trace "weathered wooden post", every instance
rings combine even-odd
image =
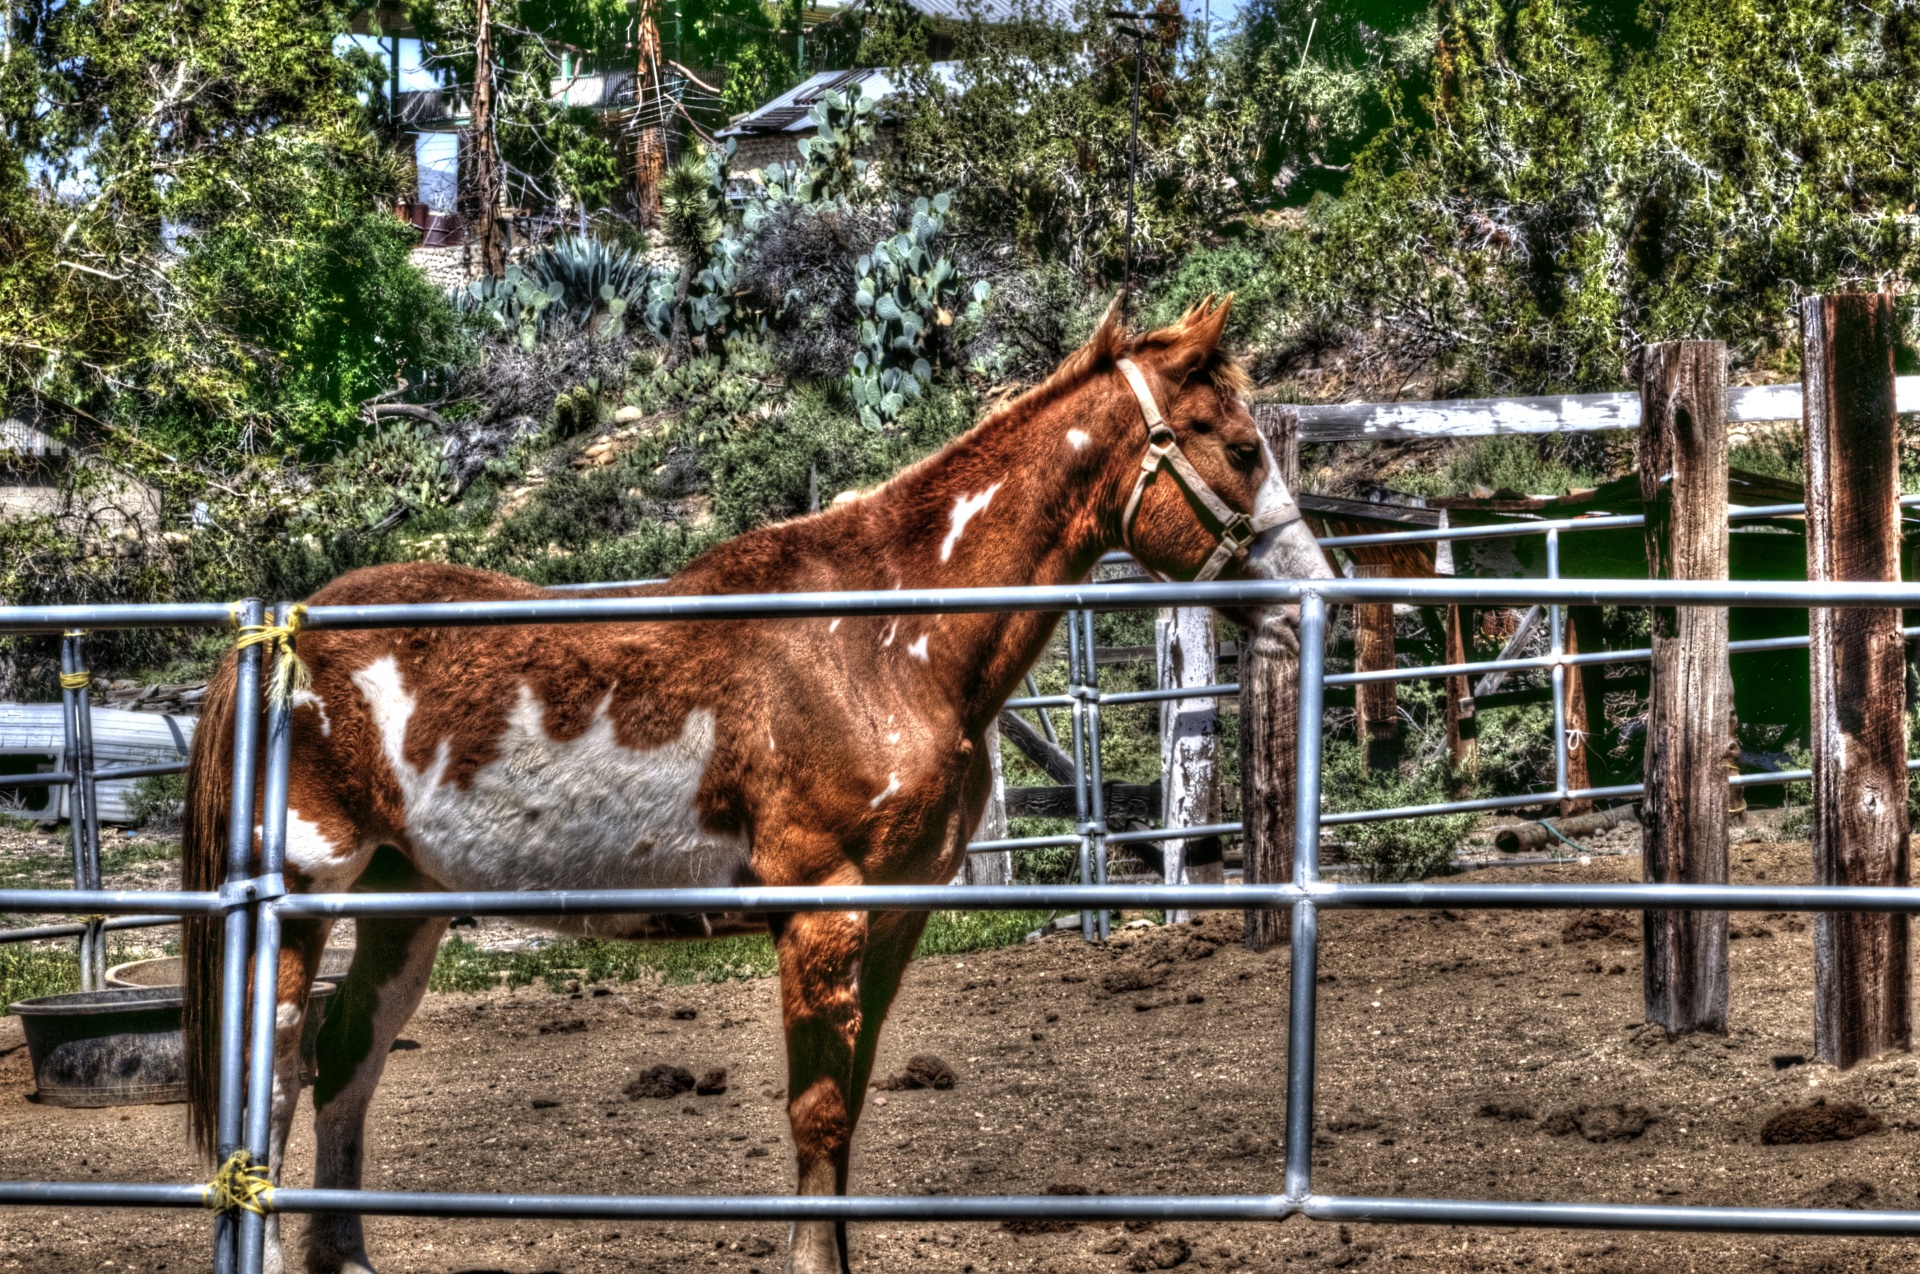
[[[1220,822],[1221,796],[1219,769],[1220,715],[1216,699],[1204,698],[1161,701],[1162,807],[1165,827],[1174,828]],[[1162,689],[1205,686],[1216,683],[1217,649],[1214,612],[1209,608],[1162,609],[1156,624],[1158,683]],[[1168,840],[1162,845],[1165,883],[1221,883],[1225,878],[1218,837],[1203,841]],[[1168,923],[1187,923],[1192,914],[1174,909],[1167,914]]]
[[[1008,839],[1009,829],[998,727],[996,723],[988,726],[984,741],[992,776],[991,792],[974,837],[978,840]],[[969,853],[963,868],[962,877],[966,885],[1005,885],[1013,882],[1012,851]]]
[[[1642,821],[1645,875],[1650,882],[1724,884],[1727,879],[1727,787],[1724,765],[1730,704],[1722,689],[1728,677],[1727,614],[1723,608],[1660,607],[1653,610],[1652,662]],[[1725,346],[1718,342],[1685,341],[1651,345],[1644,351],[1639,465],[1650,578],[1675,580],[1723,580],[1728,577],[1726,383]],[[1645,1018],[1669,1032],[1726,1031],[1728,918],[1725,912],[1649,911],[1645,913]]]
[[[1292,881],[1294,814],[1296,784],[1298,644],[1269,624],[1248,635],[1241,643],[1238,663],[1243,854],[1243,878],[1246,883],[1286,883]],[[1299,495],[1298,415],[1294,411],[1269,409],[1256,418],[1290,491]],[[1285,908],[1245,911],[1244,945],[1260,951],[1288,939],[1290,912]]]
[[[1589,768],[1589,708],[1582,665],[1567,669],[1565,680],[1566,764],[1567,789],[1574,791],[1592,787]],[[1580,628],[1572,613],[1568,612],[1563,623],[1563,651],[1567,656],[1580,653]],[[1592,812],[1594,803],[1589,798],[1561,800],[1558,813],[1564,818]]]
[[[1464,775],[1477,766],[1477,722],[1470,678],[1466,673],[1446,678],[1446,723],[1448,750],[1455,768]],[[1467,655],[1463,608],[1457,604],[1446,607],[1445,632],[1446,651],[1444,662],[1451,664],[1466,663]]]
[[[1899,580],[1899,467],[1893,355],[1897,332],[1891,298],[1883,293],[1808,298],[1801,305],[1809,580],[1895,583]],[[1903,634],[1898,609],[1813,609],[1810,614],[1813,796],[1812,847],[1816,885],[1905,886],[1909,883],[1909,835]],[[1889,1049],[1911,1047],[1909,923],[1905,914],[1820,913],[1815,916],[1815,1049],[1819,1059],[1844,1068]]]
[[[1375,770],[1394,770],[1400,762],[1400,722],[1397,703],[1397,685],[1391,681],[1359,682],[1355,695],[1358,734],[1368,768]],[[1394,604],[1363,603],[1353,606],[1353,622],[1356,672],[1392,670],[1396,661]],[[1357,563],[1354,574],[1362,578],[1387,578],[1395,574],[1392,566]]]

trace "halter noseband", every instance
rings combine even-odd
[[[1148,435],[1148,447],[1121,521],[1122,543],[1129,551],[1133,551],[1132,530],[1148,487],[1163,468],[1170,473],[1187,498],[1200,522],[1219,542],[1194,578],[1196,583],[1215,579],[1228,564],[1244,559],[1253,540],[1264,530],[1300,519],[1300,512],[1290,497],[1283,506],[1250,516],[1233,509],[1220,499],[1180,450],[1175,434],[1160,413],[1142,372],[1130,359],[1121,358],[1116,363],[1139,403]]]

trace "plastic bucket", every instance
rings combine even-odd
[[[182,996],[177,988],[113,988],[101,991],[68,993],[34,998],[10,1006],[23,1025],[40,1102],[63,1107],[97,1107],[186,1101],[185,1059],[181,1028]]]

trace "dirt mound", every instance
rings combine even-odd
[[[1181,1266],[1191,1257],[1192,1250],[1188,1242],[1179,1236],[1168,1235],[1159,1237],[1134,1252],[1129,1259],[1128,1268],[1133,1271],[1169,1270]]]
[[[727,1068],[719,1067],[708,1070],[694,1083],[694,1092],[698,1095],[708,1096],[724,1094],[727,1090]]]
[[[1629,912],[1584,911],[1575,913],[1568,919],[1561,932],[1561,940],[1564,945],[1592,941],[1603,941],[1618,945],[1630,945],[1639,942],[1641,927],[1639,923]]]
[[[1067,1232],[1078,1229],[1079,1222],[1067,1220],[1010,1220],[1002,1223],[1000,1228],[1006,1232],[1021,1235],[1032,1235]],[[1050,1184],[1043,1193],[1052,1196],[1085,1196],[1091,1192],[1084,1186],[1071,1184]]]
[[[1771,1117],[1761,1129],[1761,1143],[1767,1145],[1788,1145],[1850,1140],[1884,1131],[1885,1125],[1879,1117],[1859,1104],[1845,1102],[1827,1103],[1823,1097],[1810,1105],[1788,1108]]]
[[[926,1089],[948,1090],[954,1088],[957,1077],[952,1067],[942,1059],[932,1054],[919,1054],[910,1058],[904,1071],[874,1085],[883,1091]]]
[[[1541,1122],[1540,1128],[1550,1135],[1559,1136],[1577,1132],[1587,1141],[1597,1143],[1634,1140],[1641,1136],[1659,1118],[1643,1106],[1614,1105],[1610,1106],[1582,1106],[1554,1112]]]
[[[694,1089],[697,1081],[691,1071],[683,1067],[661,1063],[643,1070],[624,1087],[623,1092],[630,1100],[653,1099],[670,1099]]]
[[[1795,1202],[1802,1207],[1832,1209],[1856,1209],[1871,1208],[1877,1204],[1880,1193],[1877,1186],[1871,1182],[1859,1179],[1835,1178],[1801,1195]]]
[[[1105,974],[1101,978],[1101,988],[1111,994],[1124,994],[1157,988],[1166,982],[1169,972],[1166,963],[1149,964],[1128,960]]]

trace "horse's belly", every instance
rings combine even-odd
[[[413,699],[395,684],[379,685],[380,660],[356,676],[371,704],[404,799],[406,840],[417,865],[446,888],[460,890],[630,889],[736,885],[748,879],[750,848],[747,838],[704,828],[696,800],[716,743],[713,713],[697,709],[685,720],[680,737],[651,750],[622,746],[604,709],[583,734],[563,741],[546,734],[542,707],[525,686],[498,743],[498,756],[462,783],[445,780],[448,750],[443,742],[434,762],[421,771],[408,764],[401,746]]]

